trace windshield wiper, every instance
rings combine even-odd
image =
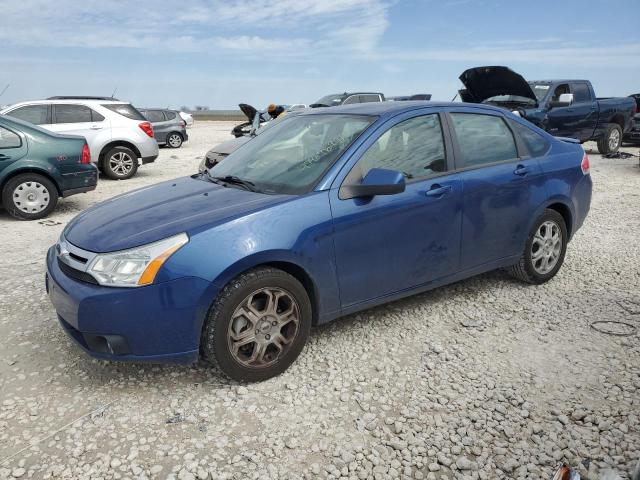
[[[229,175],[225,176],[214,176],[209,178],[231,184],[243,186],[246,189],[253,192],[257,192],[257,190],[254,183],[248,180],[245,180],[233,175]]]

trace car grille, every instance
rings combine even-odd
[[[96,279],[90,274],[76,269],[68,265],[62,261],[58,257],[58,265],[61,271],[67,276],[78,281],[97,285],[98,283]]]

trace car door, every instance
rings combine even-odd
[[[384,168],[404,172],[406,179],[406,190],[394,195],[344,199],[340,195],[340,188],[331,189],[330,195],[334,226],[334,237],[341,302],[343,308],[424,284],[455,272],[459,263],[462,182],[449,171],[450,140],[446,134],[439,113],[419,113],[411,112],[391,120],[376,131],[355,153],[356,163],[335,180],[334,185],[345,186],[359,183],[371,168]]]
[[[86,140],[90,148],[92,158],[97,159],[100,153],[97,147],[103,143],[96,140],[105,130],[109,130],[109,123],[104,116],[85,105],[73,104],[52,104],[52,125],[50,129],[58,133],[83,136]]]
[[[596,100],[593,96],[590,86],[585,82],[573,82],[570,85],[574,99],[570,108],[576,116],[577,127],[579,132],[578,140],[586,141],[592,138],[597,125],[598,117],[598,106]]]
[[[461,270],[469,270],[505,258],[521,254],[530,221],[544,193],[541,168],[536,158],[525,152],[520,140],[514,134],[507,120],[498,111],[482,111],[466,109],[449,109],[448,114],[454,147],[456,168],[460,173],[460,178],[463,183],[463,210],[462,225]]]
[[[554,136],[566,137],[579,139],[582,133],[582,119],[579,112],[576,109],[574,105],[564,106],[553,106],[553,102],[559,100],[561,94],[571,93],[569,84],[561,84],[556,86],[553,93],[550,97],[548,105],[547,122],[546,130]]]
[[[27,146],[26,141],[19,132],[9,127],[0,124],[0,177],[3,170],[10,166],[10,165],[24,156],[27,151]]]

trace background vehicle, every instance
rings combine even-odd
[[[0,113],[32,123],[57,133],[80,135],[86,139],[91,152],[91,157],[101,172],[111,179],[127,179],[136,174],[140,161],[144,164],[154,162],[158,155],[158,147],[151,124],[131,104],[106,97],[52,97],[46,100],[22,102],[3,109]]]
[[[188,135],[186,129],[186,123],[179,114],[179,112],[165,109],[149,109],[145,108],[138,111],[151,123],[156,140],[159,145],[165,145],[170,148],[178,148],[182,146],[183,142],[188,140]]]
[[[312,108],[325,107],[330,107],[344,105],[361,103],[380,102],[386,101],[385,100],[384,94],[376,92],[353,92],[349,93],[345,92],[341,94],[332,94],[323,97],[308,106]]]
[[[78,136],[61,135],[53,133],[26,122],[0,115],[0,192],[2,196],[2,204],[8,213],[18,219],[31,220],[43,218],[53,211],[59,198],[89,191],[95,189],[97,182],[97,169],[91,162],[90,150],[85,139]]]
[[[555,80],[527,82],[523,77],[504,66],[474,67],[463,72],[460,78],[466,89],[459,92],[461,99],[465,102],[490,104],[517,111],[521,116],[555,136],[574,138],[582,142],[593,140],[597,141],[598,151],[603,154],[614,152],[619,149],[624,134],[631,129],[633,116],[637,113],[637,107],[633,99],[627,97],[611,98],[596,98],[592,85],[588,80]]]
[[[630,143],[640,143],[640,113],[637,113],[634,117],[631,129],[624,134],[623,140]],[[638,112],[640,112],[640,94],[635,94],[629,97],[633,98],[636,102]]]
[[[189,113],[180,110],[179,114],[181,118],[185,121],[186,125],[187,128],[192,127],[194,124],[194,120],[193,116]]]
[[[387,97],[388,102],[389,101],[414,101],[418,100],[427,101],[431,100],[432,96],[431,94],[415,94],[413,95],[405,96],[401,96]]]
[[[95,206],[71,221],[47,257],[47,290],[65,331],[90,355],[117,360],[192,362],[201,354],[232,378],[245,381],[265,380],[284,371],[302,351],[311,327],[360,310],[498,268],[508,268],[515,277],[536,285],[552,279],[562,266],[568,242],[582,224],[590,208],[592,186],[588,158],[577,141],[557,139],[506,110],[485,105],[413,102],[384,102],[318,109],[282,119],[205,173],[161,183]]]
[[[300,103],[296,104],[293,104],[288,106],[287,109],[289,111],[294,111],[308,108],[308,105]]]

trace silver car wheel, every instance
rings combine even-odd
[[[170,146],[174,148],[176,148],[180,146],[182,142],[182,138],[177,134],[173,134],[168,137],[167,141]]]
[[[262,368],[271,366],[288,351],[297,334],[300,321],[300,308],[293,295],[283,289],[266,287],[258,290],[247,296],[235,310],[228,328],[228,347],[233,358],[243,366],[251,368]]]
[[[555,221],[547,220],[540,225],[533,239],[531,247],[531,259],[534,270],[539,274],[544,275],[552,271],[557,264],[561,255],[563,244],[562,231],[559,225]]]
[[[619,147],[620,141],[620,134],[619,129],[615,128],[613,130],[612,128],[608,141],[609,150],[614,151]]]
[[[115,175],[120,176],[125,176],[130,173],[133,168],[133,163],[134,161],[131,156],[124,152],[118,152],[110,157],[109,162],[109,168]]]
[[[38,213],[43,211],[49,206],[50,200],[50,192],[45,186],[38,182],[34,181],[28,181],[18,185],[13,192],[13,201],[16,207],[23,212],[28,213]]]

